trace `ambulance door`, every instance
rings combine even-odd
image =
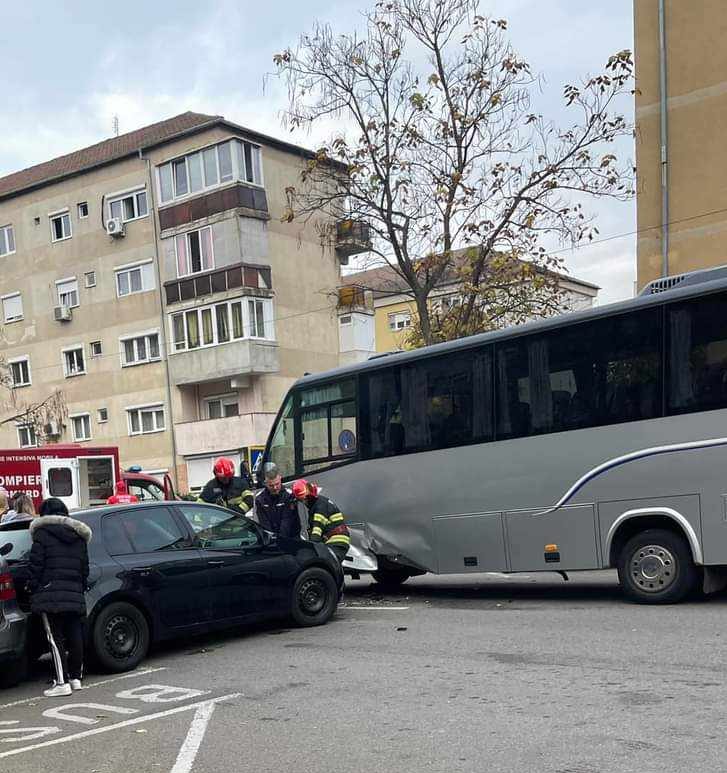
[[[79,472],[79,462],[77,458],[58,458],[54,459],[41,459],[42,495],[44,499],[51,497],[57,498],[65,503],[69,511],[81,508]]]

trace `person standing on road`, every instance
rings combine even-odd
[[[295,498],[282,484],[282,479],[278,467],[273,463],[267,463],[264,468],[265,487],[258,495],[256,499],[255,510],[257,521],[263,529],[283,537],[298,538],[301,533],[301,523]]]
[[[309,530],[310,540],[316,542],[321,541],[329,547],[338,558],[342,564],[350,546],[350,534],[343,515],[339,507],[334,501],[320,493],[317,485],[303,480],[296,480],[292,487],[293,496],[307,507],[309,519]]]
[[[240,477],[235,476],[234,462],[230,459],[222,457],[216,460],[213,469],[214,477],[204,487],[197,501],[220,505],[242,515],[247,515],[254,505],[254,494],[247,486],[245,481]]]
[[[128,493],[126,482],[123,480],[118,480],[115,485],[115,493],[107,499],[107,505],[130,504],[136,504],[140,501],[135,495]]]
[[[29,560],[29,577],[28,586],[31,596],[31,610],[41,617],[49,644],[56,675],[54,687],[43,691],[46,697],[68,696],[75,690],[80,689],[83,671],[84,623],[86,614],[85,593],[88,585],[89,567],[87,546],[92,536],[91,529],[85,524],[68,516],[68,510],[61,500],[52,497],[42,503],[39,516],[30,525],[32,544]]]

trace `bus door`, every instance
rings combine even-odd
[[[69,510],[81,508],[79,472],[79,460],[75,458],[54,458],[50,459],[40,458],[42,485],[42,495],[43,499],[54,497],[62,500]]]

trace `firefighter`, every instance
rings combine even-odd
[[[256,499],[255,508],[257,521],[262,528],[279,536],[293,538],[301,538],[301,522],[298,512],[297,502],[288,490],[282,483],[282,479],[278,467],[273,463],[267,463],[264,468],[265,486]]]
[[[107,505],[128,504],[135,504],[139,502],[139,499],[134,495],[128,493],[126,482],[123,480],[118,480],[115,485],[115,493],[107,499]]]
[[[344,516],[334,501],[319,493],[318,485],[302,480],[293,482],[292,490],[293,496],[307,507],[309,519],[309,535],[312,542],[321,541],[328,546],[337,557],[342,564],[350,546],[349,530],[346,525]]]
[[[234,512],[245,515],[252,509],[254,502],[254,494],[246,485],[242,478],[235,476],[234,462],[230,459],[222,457],[216,460],[213,469],[214,477],[206,484],[197,500],[203,502],[220,505]]]

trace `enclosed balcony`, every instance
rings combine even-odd
[[[371,247],[371,237],[369,224],[363,221],[353,220],[342,220],[337,222],[336,227],[336,241],[335,248],[340,260],[344,265],[347,264],[350,257],[357,254],[370,251]]]

